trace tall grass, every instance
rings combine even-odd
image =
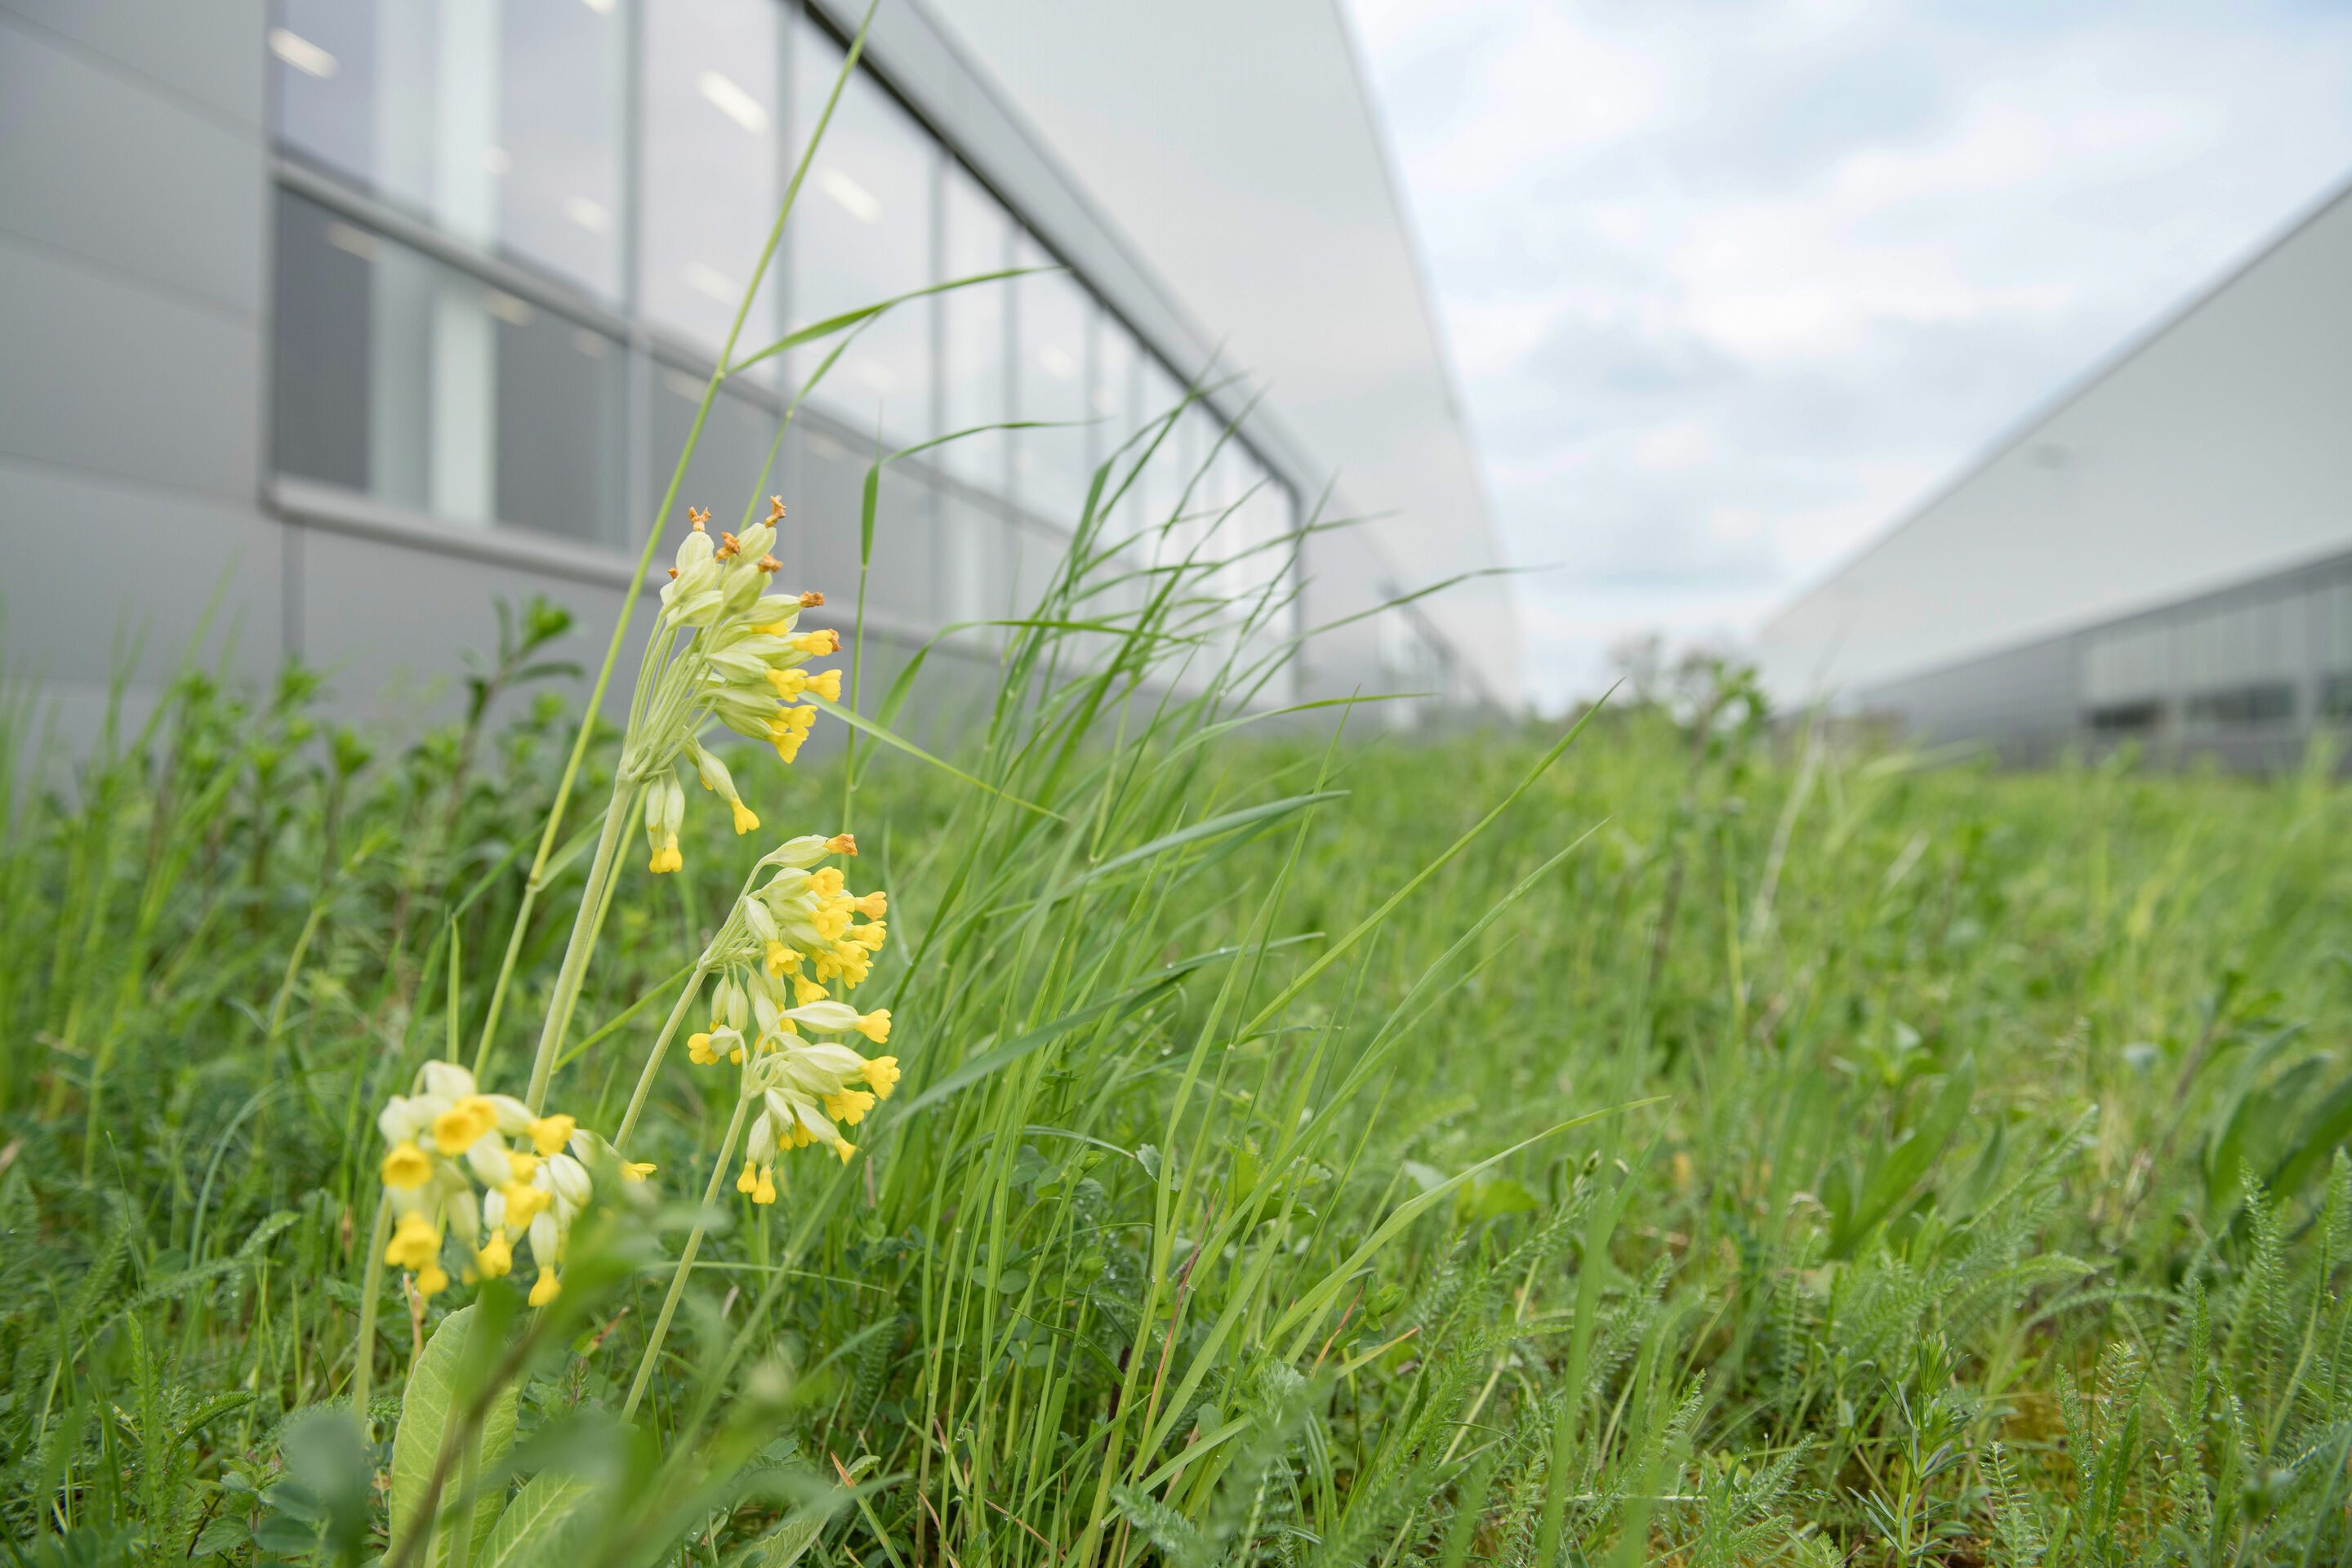
[[[848,790],[898,933],[877,976],[908,1074],[850,1164],[780,1165],[782,1203],[723,1205],[633,1432],[610,1426],[730,1110],[709,1069],[666,1069],[637,1139],[668,1203],[632,1218],[522,1364],[514,1448],[476,1488],[502,1496],[531,1472],[605,1477],[578,1551],[613,1561],[799,1552],[846,1563],[1686,1562],[2340,1562],[2347,1548],[2347,1115],[2344,800],[2324,767],[2269,784],[2096,769],[2008,778],[1628,711],[1576,740],[1482,730],[1424,744],[1257,731],[1226,676],[1169,684],[1213,607],[1171,565],[1104,662],[1097,601],[1130,559],[1088,533],[1032,624],[1012,628],[996,705],[959,779],[869,747],[858,772],[738,767],[765,819],[826,827]],[[560,702],[493,732],[471,722],[377,762],[351,736],[319,744],[317,682],[295,671],[258,700],[188,676],[147,733],[102,746],[65,778],[26,759],[0,879],[5,1475],[9,1532],[44,1562],[366,1553],[388,1526],[384,1495],[338,1478],[310,1413],[349,1394],[373,1175],[369,1115],[424,1060],[476,1039],[530,848],[567,760]],[[715,832],[690,838],[684,873],[623,881],[554,1096],[609,1128],[684,969],[731,900],[743,854]],[[488,1072],[519,1074],[557,966],[575,858],[527,923]],[[365,1472],[392,1467],[391,1424],[420,1343],[478,1292],[453,1289],[422,1319],[386,1284]],[[610,776],[605,734],[572,782],[590,800]]]
[[[858,736],[824,768],[735,759],[763,838],[856,828],[893,931],[860,1004],[887,1005],[906,1081],[864,1124],[855,1161],[780,1162],[775,1205],[735,1198],[721,1177],[741,1114],[731,1072],[658,1057],[627,1134],[654,1180],[599,1188],[551,1304],[527,1312],[500,1279],[417,1297],[383,1268],[374,1111],[436,1058],[615,1133],[758,854],[689,812],[682,871],[654,878],[617,850],[640,784],[617,732],[540,693],[569,618],[543,604],[506,617],[460,724],[383,757],[299,668],[257,696],[191,666],[145,727],[69,759],[28,747],[28,699],[11,700],[0,889],[0,1503],[19,1560],[522,1563],[1259,1564],[2340,1563],[2350,1553],[2352,1161],[2343,801],[2326,758],[2270,784],[2102,768],[2007,778],[1769,732],[1752,690],[1727,671],[1687,710],[1643,706],[1542,732],[1470,724],[1403,746],[1351,705],[1270,712],[1293,633],[1285,578],[1234,572],[1189,502],[1130,540],[1107,523],[1165,422],[1103,468],[1060,571],[1000,638],[992,697],[943,763],[890,736],[924,668],[835,712]]]

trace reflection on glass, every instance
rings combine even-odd
[[[280,139],[299,153],[361,182],[387,202],[411,209],[461,239],[505,254],[611,299],[620,291],[621,137],[627,43],[617,6],[571,0],[276,0],[268,38]]]
[[[861,70],[845,84],[793,216],[791,312],[797,324],[810,323],[925,287],[932,280],[932,206],[940,150],[924,131],[873,79]],[[911,301],[867,325],[828,374],[818,396],[860,428],[879,425],[898,439],[919,439],[929,433],[931,393],[929,310]],[[832,40],[803,20],[793,32],[795,146],[804,144],[840,71],[843,55]],[[814,371],[833,345],[829,341],[794,356],[799,378]]]
[[[1141,422],[1136,409],[1140,349],[1123,324],[1097,304],[1093,315],[1095,328],[1091,356],[1094,371],[1089,395],[1089,410],[1094,421],[1088,427],[1087,465],[1090,471],[1118,456],[1117,468],[1106,481],[1106,500],[1127,475],[1135,458],[1135,447],[1121,448]],[[1141,525],[1132,490],[1120,503],[1112,522],[1120,538],[1131,534]]]
[[[1007,420],[1009,384],[1006,353],[1010,282],[997,281],[955,289],[939,297],[942,348],[940,371],[942,432],[969,430]],[[946,174],[942,203],[944,275],[950,279],[1003,271],[1011,266],[1014,227],[1007,211],[960,166],[950,164]],[[1002,431],[990,430],[955,440],[940,450],[940,461],[960,476],[992,489],[1001,489],[1006,481],[1006,443]]]
[[[284,472],[360,489],[385,501],[476,524],[499,520],[605,544],[621,542],[618,471],[625,401],[621,353],[613,341],[352,225],[295,195],[280,194],[278,232],[276,466]]]
[[[779,8],[774,0],[667,0],[646,10],[643,115],[641,295],[644,312],[713,356],[719,353],[771,229],[779,198]],[[745,322],[735,353],[745,358],[780,334],[778,271],[774,264]],[[749,374],[772,382],[777,367],[772,360]]]
[[[1144,420],[1151,426],[1138,449],[1145,454],[1136,486],[1137,510],[1149,560],[1163,565],[1181,558],[1182,552],[1172,523],[1187,471],[1182,461],[1183,434],[1181,419],[1174,417],[1184,390],[1156,359],[1146,358],[1139,367],[1139,401]]]
[[[716,529],[740,530],[748,509],[754,519],[766,516],[765,496],[785,489],[776,470],[768,468],[779,416],[752,401],[723,393],[714,400],[679,489],[675,513],[663,525],[673,530],[685,525],[685,509],[692,505],[712,511]],[[658,363],[654,372],[653,431],[655,461],[647,477],[653,491],[643,503],[650,509],[667,489],[706,386],[706,377]],[[791,534],[784,531],[772,552],[788,571],[797,565],[790,552]]]
[[[1019,351],[1015,358],[1014,405],[1018,420],[1045,422],[1052,426],[1015,432],[1014,494],[1023,509],[1061,524],[1074,525],[1083,506],[1088,483],[1088,347],[1092,302],[1086,290],[1065,270],[1034,272],[1015,279],[1015,328]],[[1024,236],[1016,252],[1016,264],[1024,268],[1055,267],[1056,260]]]

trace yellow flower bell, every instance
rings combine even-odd
[[[386,1153],[382,1167],[382,1179],[385,1186],[404,1190],[413,1190],[424,1184],[431,1175],[431,1161],[413,1141],[404,1141]]]
[[[402,1216],[386,1249],[384,1261],[395,1267],[421,1270],[433,1265],[439,1250],[440,1237],[432,1224],[421,1214],[412,1213]]]

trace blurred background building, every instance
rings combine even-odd
[[[1780,701],[1884,716],[1927,742],[1988,742],[2013,762],[2045,761],[2069,748],[2137,740],[2158,753],[2215,752],[2237,766],[2273,766],[2299,757],[2313,726],[2352,721],[2352,186],[2339,188],[2274,241],[2030,418],[1939,493],[1767,623],[1758,639],[1767,679]]]
[[[145,643],[138,680],[160,679],[212,613],[249,675],[299,655],[358,703],[434,708],[467,650],[493,641],[492,596],[549,592],[602,637],[858,9],[817,0],[0,0],[0,521],[9,675],[41,677],[78,730],[92,722],[126,642]],[[784,580],[854,595],[859,489],[873,452],[1003,420],[1059,425],[964,439],[893,466],[884,482],[868,628],[903,650],[949,624],[1016,613],[1061,554],[1095,466],[1197,382],[1209,385],[1115,525],[1130,532],[1166,514],[1205,464],[1193,512],[1231,511],[1209,554],[1252,552],[1224,587],[1298,589],[1282,632],[1348,622],[1311,643],[1285,697],[1423,689],[1455,703],[1515,700],[1517,632],[1505,580],[1486,577],[1394,609],[1382,602],[1499,563],[1496,545],[1370,105],[1339,14],[1320,0],[1058,6],[1051,26],[1019,0],[885,0],[744,333],[744,344],[945,279],[1015,267],[1063,268],[903,306],[858,338],[787,432],[769,489],[788,500]],[[751,497],[789,395],[816,357],[803,353],[740,376],[714,407],[679,499],[734,519]],[[1367,525],[1276,543],[1315,510]]]

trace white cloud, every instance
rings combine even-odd
[[[2278,1],[2095,0],[2065,7],[1793,0],[1453,4],[1448,0],[1352,0],[1513,559],[1558,569],[1522,578],[1534,697],[1552,706],[1594,686],[1609,643],[1651,626],[1693,638],[1733,636],[1917,500],[2006,427],[2249,247],[2352,167],[2352,14]]]

